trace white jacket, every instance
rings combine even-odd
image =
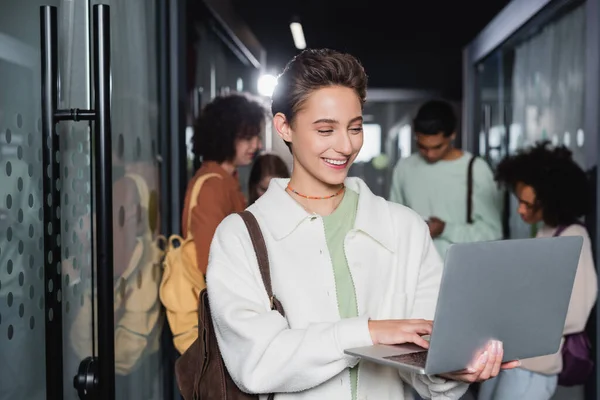
[[[207,276],[207,284],[212,316],[220,349],[228,370],[236,383],[242,390],[252,393],[278,393],[275,399],[304,399],[349,400],[351,391],[348,368],[357,364],[358,359],[343,354],[344,349],[372,345],[367,319],[433,318],[442,271],[442,262],[432,244],[427,226],[417,214],[401,205],[390,203],[372,193],[364,182],[357,178],[348,178],[345,186],[359,193],[358,209],[354,228],[345,238],[345,251],[355,286],[359,318],[339,319],[333,270],[327,247],[322,219],[309,214],[285,192],[288,179],[273,179],[267,192],[249,209],[258,219],[268,248],[273,289],[285,310],[286,318],[271,310],[249,235],[241,218],[237,215],[228,216],[218,227],[211,246]],[[410,398],[410,388],[404,386],[403,381],[408,382],[425,398],[444,399],[457,399],[467,390],[467,385],[434,377],[421,376],[367,362],[360,362],[357,400],[400,400]]]

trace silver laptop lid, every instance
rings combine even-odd
[[[462,369],[470,363],[472,356],[485,346],[488,340],[497,339],[504,343],[504,361],[556,353],[559,349],[562,333],[583,241],[583,237],[557,237],[486,242],[452,245],[447,252],[434,322],[426,368],[427,375]]]

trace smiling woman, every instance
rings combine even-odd
[[[332,52],[310,50],[303,53],[290,62],[280,77],[273,98],[272,110],[274,117],[273,125],[281,137],[293,151],[293,173],[289,185],[293,194],[303,207],[323,215],[330,214],[339,203],[340,198],[308,204],[306,196],[325,199],[341,190],[350,166],[357,156],[363,144],[363,122],[362,111],[366,96],[367,77],[358,61],[349,55]],[[321,68],[317,68],[318,63],[323,63]]]
[[[273,292],[285,310],[285,317],[270,308],[275,301],[266,294],[246,226],[239,215],[228,216],[219,226],[212,243],[207,278],[207,287],[215,330],[223,360],[234,382],[245,392],[252,393],[284,393],[288,399],[344,399],[373,398],[380,400],[403,400],[407,382],[426,398],[458,399],[468,387],[457,381],[474,382],[497,375],[501,367],[502,346],[493,346],[468,370],[442,377],[432,377],[399,371],[389,367],[360,362],[357,358],[345,355],[344,350],[354,347],[411,343],[427,348],[429,344],[420,336],[430,334],[443,263],[432,244],[428,228],[420,216],[405,207],[390,203],[372,193],[364,182],[357,178],[347,178],[348,170],[360,151],[363,143],[363,105],[365,100],[367,77],[361,65],[353,56],[329,50],[305,50],[289,62],[279,78],[272,98],[273,126],[292,151],[294,168],[290,179],[272,179],[267,191],[248,209],[258,220],[268,252]]]

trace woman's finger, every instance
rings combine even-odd
[[[480,373],[476,379],[480,381],[489,379],[495,360],[495,358],[489,348],[484,352],[479,361],[479,363],[484,365],[483,369]]]
[[[402,325],[398,328],[402,331],[408,333],[416,333],[424,335],[425,334],[431,334],[432,328],[430,324],[425,323],[415,324],[417,323],[412,323],[409,325]]]
[[[431,331],[432,329],[433,324],[431,321],[423,320],[411,320],[409,326],[413,328],[425,329]]]
[[[409,339],[407,340],[417,345],[426,349],[430,348],[429,347],[429,343],[425,340],[419,335],[415,333],[416,334],[411,335]]]
[[[465,373],[474,375],[477,377],[480,375],[485,367],[485,362],[481,363],[484,352],[485,351],[478,351],[475,355],[470,365],[465,369]]]
[[[496,362],[497,357],[496,342],[492,341],[484,353],[484,355],[480,361],[486,365],[478,378],[480,380],[486,380],[490,378],[493,369]]]
[[[501,368],[503,356],[503,346],[502,342],[498,341],[495,342],[496,359],[492,369],[491,376],[492,377],[496,377],[499,373]]]
[[[521,361],[517,360],[508,362],[502,364],[501,367],[502,370],[507,370],[517,368],[521,366]]]
[[[415,332],[421,334],[431,334],[432,330],[432,326],[427,324],[423,324],[416,327]]]
[[[427,324],[432,325],[433,323],[433,321],[424,319],[411,319],[407,320],[401,320],[401,321],[410,323],[411,324]]]

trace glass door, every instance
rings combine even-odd
[[[40,175],[38,155],[41,147],[39,137],[39,85],[39,64],[36,50],[38,39],[34,32],[28,32],[21,29],[21,23],[28,20],[27,11],[30,7],[21,2],[2,0],[0,4],[0,69],[0,183],[0,277],[0,362],[3,366],[0,375],[0,398],[18,398],[45,399],[45,364],[36,362],[44,357],[44,305],[43,250],[38,240],[42,227],[40,219],[40,208],[41,191],[38,185]],[[32,382],[22,371],[28,371],[41,378]],[[32,23],[37,27],[37,17]]]
[[[63,310],[67,297],[62,288],[62,279],[67,279],[68,274],[62,275],[61,254],[47,254],[45,239],[48,227],[44,224],[44,209],[42,153],[40,30],[40,5],[49,4],[61,8],[66,1],[36,1],[0,0],[0,15],[0,183],[0,293],[0,365],[0,399],[31,399],[62,398],[63,390]],[[74,25],[74,18],[65,15],[60,36],[81,28]],[[81,307],[75,301],[71,312],[76,313]],[[82,343],[91,353],[91,343]],[[62,75],[66,82],[70,80],[68,75]],[[91,322],[85,328],[91,333]],[[80,270],[85,272],[85,266],[81,265]]]
[[[162,399],[162,370],[159,361],[163,315],[157,295],[161,275],[159,242],[158,122],[157,13],[155,1],[114,0],[100,6],[91,1],[53,0],[26,1],[0,0],[0,183],[0,364],[0,399]]]
[[[112,266],[115,288],[115,383],[116,399],[154,400],[163,398],[161,353],[160,340],[164,319],[158,292],[161,275],[161,252],[158,245],[160,228],[159,201],[160,197],[158,144],[159,128],[157,18],[157,2],[145,0],[103,0],[102,3],[110,6],[112,91],[111,108],[112,130],[112,164],[113,236],[114,261]],[[92,7],[98,2],[92,0]]]

